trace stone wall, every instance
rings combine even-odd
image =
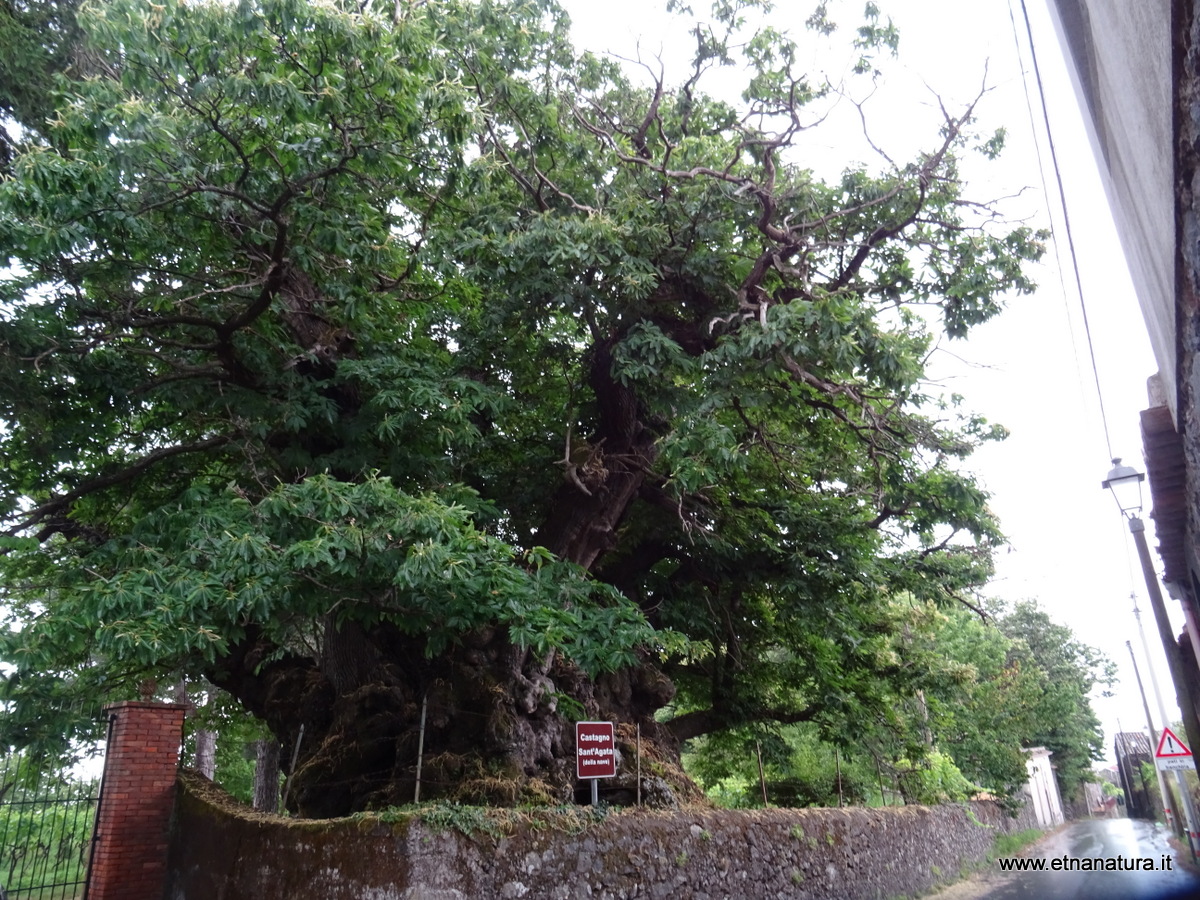
[[[239,806],[201,777],[185,773],[181,780],[169,865],[168,900],[268,900],[312,896],[328,900],[575,900],[579,898],[667,898],[674,900],[793,898],[853,900],[915,896],[985,859],[997,834],[1033,827],[1028,810],[1014,820],[989,801],[966,806],[736,811],[702,810],[663,812],[620,810],[574,834],[547,818],[518,818],[503,829],[484,829],[467,836],[452,828],[436,829],[411,817],[364,816],[334,820],[293,820],[256,813]]]

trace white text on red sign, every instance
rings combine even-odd
[[[577,778],[600,778],[611,777],[616,774],[616,757],[613,722],[581,722],[576,724],[576,756]]]

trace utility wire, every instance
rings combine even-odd
[[[1060,287],[1059,298],[1062,302],[1074,363],[1075,382],[1079,397],[1081,410],[1088,409],[1088,395],[1083,376],[1083,367],[1075,324],[1068,296],[1068,292],[1057,228],[1053,227],[1054,219],[1047,210],[1050,221],[1050,240],[1055,261],[1055,271]],[[1047,166],[1043,155],[1042,144],[1038,137],[1038,125],[1028,79],[1026,65],[1012,1],[1008,5],[1013,38],[1030,128],[1030,135],[1037,161],[1037,170],[1043,197],[1049,198],[1050,192],[1046,177]]]
[[[1102,425],[1109,459],[1114,458],[1107,416],[1084,293],[1082,283],[1058,157],[1046,103],[1045,91],[1027,7],[1026,0],[1020,0],[1023,17],[1050,153],[1067,240],[1068,250],[1074,276],[1089,354],[1090,363],[1095,383]],[[1043,170],[1043,185],[1045,191],[1044,166],[1040,166]],[[1016,38],[1016,25],[1014,21],[1014,38]],[[1013,14],[1010,0],[1010,19]],[[1022,69],[1023,81],[1025,76]]]
[[[1045,173],[1046,168],[1040,143],[1037,139],[1035,114],[1021,51],[1021,43],[1012,2],[1009,0],[1009,11],[1031,127],[1044,196],[1049,197],[1049,191]],[[1087,326],[1087,313],[1072,241],[1070,251],[1075,271],[1076,286],[1082,312],[1105,436],[1110,460],[1113,455],[1103,400],[1090,331]],[[1124,539],[1124,528],[1121,527],[1122,541],[1129,580],[1131,597],[1136,598],[1137,585],[1129,542]],[[1024,0],[1020,0],[1035,73],[1038,69],[1029,16]],[[1040,103],[1052,154],[1054,146],[1049,124],[1044,92],[1039,73],[1038,80]],[[1058,273],[1064,301],[1067,293],[1057,236],[1052,229],[1052,239],[1055,255],[1058,260]],[[1082,392],[1082,378],[1080,374],[1079,355],[1074,328],[1068,314],[1068,328],[1076,361],[1076,372]],[[1058,177],[1059,195],[1069,242],[1071,233],[1061,177]],[[1057,177],[1059,171],[1055,155],[1054,166]]]

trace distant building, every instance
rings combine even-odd
[[[1119,769],[1115,765],[1107,767],[1094,769],[1093,771],[1102,782],[1108,782],[1120,788]]]
[[[1151,786],[1143,775],[1143,763],[1153,766],[1149,739],[1145,734],[1138,732],[1121,732],[1116,735],[1114,742],[1114,752],[1116,757],[1119,783],[1125,794],[1127,814],[1131,817],[1152,820],[1156,819],[1155,801],[1151,792]]]
[[[1119,771],[1116,765],[1092,770],[1099,780],[1095,783],[1086,786],[1094,789],[1094,794],[1098,799],[1097,809],[1103,811],[1099,814],[1109,817],[1125,817],[1128,813],[1125,804],[1125,799],[1120,780]],[[1122,791],[1120,796],[1116,795],[1115,790]],[[1110,785],[1114,790],[1105,792]]]
[[[1061,797],[1058,790],[1057,782],[1050,759],[1053,752],[1044,747],[1037,747],[1024,750],[1027,755],[1026,767],[1028,775],[1026,789],[1040,827],[1049,828],[1063,823],[1065,819]]]
[[[1100,783],[1094,782],[1086,782],[1081,785],[1083,797],[1083,811],[1089,817],[1116,816],[1116,803],[1115,798],[1106,798]],[[1081,816],[1084,813],[1076,813]]]

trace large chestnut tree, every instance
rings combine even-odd
[[[923,371],[938,331],[957,338],[998,311],[1004,293],[1031,289],[1022,267],[1040,252],[1038,236],[963,198],[958,166],[963,154],[998,147],[972,133],[972,108],[948,112],[922,153],[822,179],[806,161],[806,144],[831,102],[831,86],[802,72],[786,35],[746,24],[758,4],[724,4],[690,33],[695,65],[672,82],[653,62],[638,73],[571,47],[563,14],[551,1],[388,3],[98,1],[9,6],[3,28],[26,37],[16,62],[37,76],[3,88],[7,135],[0,200],[0,469],[5,737],[19,743],[71,735],[68,697],[129,697],[142,679],[207,678],[264,721],[291,754],[304,727],[291,801],[302,815],[337,814],[411,799],[422,709],[426,711],[423,795],[500,802],[565,799],[572,791],[574,718],[611,718],[668,764],[686,739],[752,722],[800,722],[875,702],[867,686],[888,667],[860,648],[895,595],[954,602],[986,579],[998,530],[962,460],[998,430],[930,393]],[[897,37],[871,7],[851,46],[864,71]],[[737,103],[705,91],[712,74],[749,76]],[[818,9],[812,33],[832,30]]]

